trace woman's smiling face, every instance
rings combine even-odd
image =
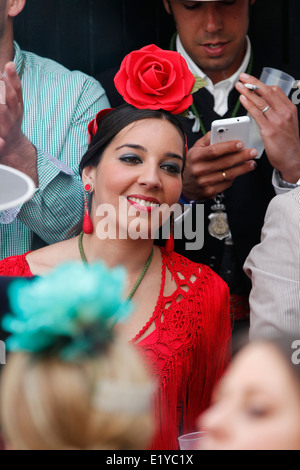
[[[100,209],[104,204],[108,214],[110,206],[112,218],[115,210],[116,229],[128,235],[129,225],[138,217],[140,225],[141,238],[148,238],[169,215],[169,207],[178,202],[182,187],[182,172],[184,152],[184,142],[176,127],[165,119],[154,119],[150,118],[134,122],[122,129],[106,148],[97,167],[85,167],[83,174],[84,184],[91,183],[93,187],[92,215],[104,216],[104,211]],[[161,217],[153,217],[160,211]],[[109,214],[107,220],[113,221]],[[101,219],[96,218],[96,223]]]

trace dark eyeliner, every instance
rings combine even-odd
[[[140,163],[142,162],[141,158],[137,155],[133,154],[126,154],[119,157],[119,160],[126,163],[135,163],[133,162],[138,161]]]
[[[181,171],[180,167],[175,163],[170,162],[166,162],[162,164],[161,163],[161,168],[168,167],[169,167],[169,169],[168,169],[164,170],[170,173],[179,174]],[[170,169],[171,167],[172,169],[172,171],[170,171]]]

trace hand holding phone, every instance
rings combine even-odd
[[[212,122],[211,131],[211,145],[219,143],[238,140],[243,142],[244,146],[243,148],[245,149],[249,147],[250,123],[250,118],[247,116],[240,117],[216,120]]]
[[[193,200],[200,200],[213,199],[217,194],[221,193],[230,187],[236,178],[256,169],[256,165],[253,160],[257,154],[255,150],[249,147],[244,149],[240,137],[245,144],[247,140],[239,133],[229,137],[235,140],[211,148],[211,141],[215,143],[215,133],[208,132],[193,146],[189,149],[190,161],[185,170],[185,175],[183,183],[183,194]],[[224,135],[225,132],[216,133],[217,137]],[[229,138],[227,131],[226,140]],[[216,132],[218,128],[214,126]],[[221,143],[224,141],[222,137]],[[238,120],[238,127],[240,125]]]

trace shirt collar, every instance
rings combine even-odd
[[[23,55],[21,50],[18,44],[14,41],[14,57],[13,62],[14,62],[16,66],[16,70],[19,76],[22,69],[23,63]]]
[[[246,54],[245,55],[242,63],[238,70],[231,76],[221,81],[214,85],[211,80],[196,64],[189,56],[185,50],[182,44],[178,34],[177,33],[176,42],[176,48],[179,53],[184,57],[190,70],[193,74],[198,76],[204,79],[207,83],[206,88],[213,94],[216,89],[220,88],[227,89],[228,93],[232,89],[239,78],[240,73],[245,72],[249,63],[250,59],[251,51],[251,45],[250,40],[248,36],[246,36],[247,44]]]

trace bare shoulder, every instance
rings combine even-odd
[[[74,238],[50,245],[29,253],[26,257],[27,262],[33,275],[42,275],[47,273],[60,264],[67,261],[80,259],[80,255],[78,249],[78,237]]]

